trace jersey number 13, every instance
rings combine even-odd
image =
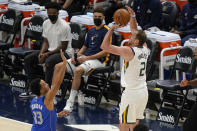
[[[35,124],[41,125],[43,122],[42,113],[38,111],[39,112],[35,112],[34,110],[33,115],[34,113],[34,118]]]

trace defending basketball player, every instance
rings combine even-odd
[[[56,112],[54,106],[53,100],[58,90],[59,89],[64,77],[66,68],[66,59],[62,51],[62,49],[60,52],[63,62],[59,63],[55,65],[54,72],[51,90],[49,87],[47,83],[45,83],[45,81],[38,78],[34,79],[31,83],[30,86],[30,88],[33,94],[37,95],[36,96],[32,101],[30,106],[32,113],[34,119],[33,124],[31,131],[56,131],[56,125],[57,117]]]
[[[125,65],[122,65],[121,80],[121,85],[126,88],[125,89],[122,95],[121,100],[119,116],[120,124],[120,131],[133,131],[134,127],[138,124],[140,119],[144,119],[144,111],[147,104],[148,98],[148,94],[146,80],[146,66],[149,53],[149,49],[147,47],[145,43],[146,41],[146,34],[141,30],[137,31],[137,23],[135,18],[135,14],[131,8],[127,7],[128,10],[130,15],[130,28],[132,32],[132,36],[130,38],[129,43],[130,47],[126,46],[120,47],[112,45],[109,42],[114,29],[122,27],[121,25],[115,25],[111,27],[111,28],[106,35],[101,46],[101,48],[105,51],[113,54],[123,56]]]

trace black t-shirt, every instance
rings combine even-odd
[[[32,2],[40,5],[43,6],[47,3],[51,2],[51,0],[32,0]]]
[[[73,0],[69,7],[65,10],[69,13],[81,12],[82,10],[83,5],[85,4],[86,0]],[[66,0],[63,0],[63,3],[59,3],[62,5],[64,4]]]

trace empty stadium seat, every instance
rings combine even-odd
[[[161,80],[157,81],[156,86],[158,88],[164,89],[162,93],[163,99],[161,103],[157,118],[157,120],[165,121],[165,122],[177,125],[179,121],[179,118],[183,116],[182,114],[185,109],[187,101],[187,96],[189,89],[193,89],[192,88],[191,86],[183,87],[181,88],[179,84],[180,84],[180,81],[174,80],[173,74],[175,74],[175,70],[176,71],[194,74],[195,73],[196,63],[193,56],[194,56],[193,51],[192,49],[188,47],[183,47],[185,48],[180,49],[176,57],[173,68],[171,74],[170,79],[168,80]],[[169,121],[162,116],[169,116],[171,120],[172,121]],[[168,106],[164,107],[165,103],[170,103],[170,107]],[[172,112],[174,113],[170,114],[168,114]]]
[[[8,58],[7,54],[7,50],[11,47],[13,47],[13,43],[15,39],[17,32],[18,30],[19,32],[20,23],[22,19],[22,15],[18,12],[10,9],[8,11],[1,15],[0,26],[0,31],[4,32],[6,36],[5,38],[0,41],[0,77],[2,78],[4,73],[2,72],[4,72],[8,75],[10,74],[7,66],[5,65],[10,65],[10,63],[8,62],[12,61]]]
[[[19,63],[15,65],[14,65],[13,70],[13,72],[17,72],[23,70],[23,65],[24,57],[29,54],[35,51],[36,50],[31,49],[30,46],[28,48],[26,44],[25,45],[26,40],[31,39],[29,40],[34,41],[34,44],[41,44],[43,39],[42,37],[42,33],[43,29],[42,30],[42,25],[44,21],[42,17],[38,16],[33,16],[30,21],[25,32],[23,43],[21,47],[14,48],[10,48],[8,53],[10,54],[8,55],[12,55],[15,56],[15,61],[13,61]],[[12,63],[14,64],[16,63]]]
[[[83,45],[85,40],[85,38],[87,31],[86,27],[84,25],[75,23],[71,23],[70,25],[72,37],[72,48],[76,49],[80,49]]]
[[[149,39],[147,39],[147,46],[150,50],[150,54],[147,61],[146,74],[146,79],[147,81],[151,80],[153,74],[156,67],[155,63],[154,63],[156,59],[159,48],[159,45],[155,42],[154,42]]]

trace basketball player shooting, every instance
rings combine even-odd
[[[148,98],[148,94],[146,80],[146,66],[149,53],[149,50],[146,45],[146,34],[141,30],[137,30],[137,24],[135,16],[135,14],[132,9],[127,6],[126,6],[129,12],[130,16],[130,27],[132,34],[132,35],[129,40],[129,43],[130,47],[128,46],[124,46],[120,47],[116,46],[110,44],[110,38],[114,30],[115,29],[121,27],[125,25],[113,25],[106,35],[101,46],[101,48],[105,51],[113,54],[122,56],[126,65],[122,65],[121,80],[121,85],[126,88],[125,89],[122,95],[121,99],[119,116],[120,124],[120,131],[133,131],[134,127],[138,124],[140,119],[144,119],[143,113],[147,104]],[[120,18],[118,19],[124,19],[124,17]]]
[[[31,131],[56,131],[56,125],[57,117],[56,112],[54,106],[53,100],[58,90],[59,89],[64,77],[66,68],[66,59],[62,51],[62,49],[60,52],[63,62],[56,64],[54,70],[51,90],[49,87],[47,83],[39,78],[34,79],[31,83],[30,86],[30,88],[33,94],[37,95],[36,96],[32,101],[30,106],[32,113],[34,119],[33,124]]]

